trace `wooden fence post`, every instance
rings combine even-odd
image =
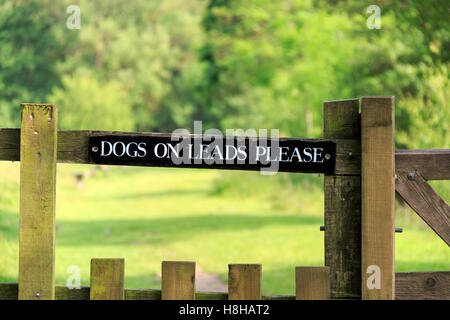
[[[196,265],[195,262],[183,261],[162,261],[162,300],[195,300],[195,269]]]
[[[395,189],[394,156],[394,97],[362,97],[362,106],[361,122],[362,138],[362,299],[395,299],[394,239],[394,211]]]
[[[331,298],[357,299],[361,298],[361,175],[341,175],[324,175],[324,204],[325,226],[325,265],[330,268]],[[342,139],[340,143],[345,143],[345,139],[352,140],[360,140],[360,127],[359,104],[358,99],[348,99],[350,100],[330,101],[324,102],[324,130],[323,135],[325,139]],[[360,169],[359,153],[347,153],[343,158],[349,162],[354,162],[356,169]]]
[[[326,300],[330,299],[330,267],[296,267],[296,300]]]
[[[262,282],[262,264],[229,264],[228,287],[228,300],[261,300],[262,298],[261,282]]]
[[[124,292],[124,259],[91,259],[90,288],[90,300],[124,300],[125,297]]]
[[[20,149],[20,225],[19,248],[19,284],[18,295],[19,299],[41,299],[50,300],[55,298],[54,271],[55,212],[56,159],[57,149],[57,105],[31,104],[21,104],[22,110]]]

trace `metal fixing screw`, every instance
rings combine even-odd
[[[36,297],[40,297],[40,293],[38,292],[36,292]]]
[[[98,152],[98,150],[99,150],[97,146],[93,146],[95,147],[92,147],[92,151],[94,152]]]
[[[414,172],[409,172],[407,176],[408,178],[408,180],[414,180],[415,179],[415,175]]]
[[[425,283],[428,288],[431,288],[435,286],[436,284],[436,280],[432,278],[428,278]]]
[[[330,154],[325,154],[325,159],[328,160],[332,157],[331,156]]]

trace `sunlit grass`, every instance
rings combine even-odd
[[[195,260],[202,271],[217,274],[226,283],[228,263],[261,263],[263,267],[263,292],[273,294],[294,294],[294,268],[298,265],[324,265],[323,233],[318,230],[323,223],[323,193],[321,189],[321,178],[316,176],[298,183],[291,183],[287,175],[278,178],[261,176],[257,173],[227,172],[187,169],[131,168],[110,167],[106,176],[100,171],[85,180],[83,189],[77,189],[73,173],[92,171],[92,166],[68,165],[59,164],[57,177],[56,242],[56,283],[65,285],[68,266],[75,265],[81,267],[81,285],[89,285],[90,259],[96,257],[125,258],[126,288],[160,288],[161,260]],[[404,233],[396,235],[396,271],[449,270],[448,247],[413,213],[399,207],[396,226],[403,227]],[[19,164],[0,163],[0,282],[16,282],[18,273],[19,179]]]

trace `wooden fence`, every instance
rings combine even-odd
[[[19,267],[19,283],[0,283],[0,299],[129,299],[166,300],[175,299],[234,300],[283,299],[450,299],[450,271],[396,273],[394,266],[394,198],[395,190],[448,245],[450,240],[450,206],[428,185],[427,180],[450,180],[450,150],[418,150],[394,151],[394,97],[362,97],[360,113],[359,99],[353,99],[325,102],[323,139],[282,139],[296,142],[333,143],[336,148],[333,171],[324,175],[325,267],[296,267],[296,296],[261,296],[262,265],[229,264],[228,293],[204,293],[195,291],[195,262],[163,261],[162,266],[162,290],[124,289],[125,260],[121,259],[91,259],[91,286],[73,290],[54,283],[55,206],[56,162],[94,164],[90,155],[90,140],[94,137],[109,137],[138,136],[150,138],[169,137],[163,134],[57,130],[57,107],[53,105],[22,104],[22,120],[20,129],[0,129],[0,161],[21,161]]]

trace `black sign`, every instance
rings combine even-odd
[[[253,170],[291,172],[326,173],[333,173],[335,169],[336,155],[336,145],[333,141],[302,139],[242,137],[206,136],[193,135],[174,138],[167,135],[111,135],[107,136],[92,136],[89,140],[89,159],[91,163],[111,165],[151,166],[194,168]]]

